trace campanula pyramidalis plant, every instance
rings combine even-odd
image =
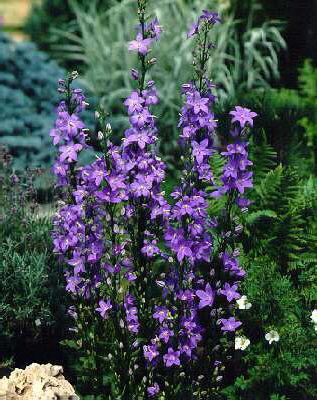
[[[252,186],[247,137],[256,113],[238,106],[231,113],[231,141],[222,149],[216,143],[218,121],[213,112],[215,86],[206,75],[206,68],[213,46],[209,38],[213,26],[221,21],[219,15],[205,10],[187,34],[196,41],[193,54],[194,75],[192,81],[183,85],[181,89],[184,100],[179,123],[179,143],[183,156],[179,183],[168,198],[162,189],[167,170],[157,151],[159,138],[154,111],[159,99],[155,83],[148,77],[157,60],[151,55],[156,43],[164,32],[157,19],[147,19],[147,0],[138,0],[139,23],[135,39],[128,43],[128,50],[137,54],[139,66],[131,71],[131,77],[135,82],[135,88],[124,102],[130,122],[120,145],[115,145],[114,136],[103,111],[97,113],[101,129],[98,135],[101,151],[89,165],[80,165],[80,154],[90,147],[90,136],[79,116],[87,105],[83,92],[72,87],[76,72],[58,84],[62,97],[54,130],[50,131],[54,144],[58,147],[59,155],[53,168],[61,197],[59,208],[54,219],[54,249],[65,265],[66,288],[74,302],[69,312],[74,322],[73,332],[81,363],[81,376],[91,384],[91,394],[107,399],[197,399],[216,398],[234,350],[236,330],[241,330],[241,322],[237,319],[235,300],[240,299],[239,282],[246,274],[239,264],[239,236],[242,227],[236,224],[237,210],[246,211],[249,204],[244,192]],[[212,156],[220,153],[226,161],[220,181],[216,183],[211,166]],[[225,206],[218,218],[209,218],[208,207],[220,197]]]

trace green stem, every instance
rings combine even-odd
[[[199,87],[199,91],[201,92],[203,88],[203,78],[204,80],[206,62],[208,61],[208,56],[207,47],[208,29],[206,26],[204,33],[203,47],[200,58],[200,68]]]

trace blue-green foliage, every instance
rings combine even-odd
[[[35,45],[31,43],[14,43],[4,34],[0,32],[0,117],[1,121],[0,134],[0,143],[5,144],[15,157],[15,166],[22,168],[29,166],[46,166],[50,164],[52,156],[52,149],[48,133],[52,126],[54,119],[54,110],[58,101],[58,95],[56,91],[57,80],[65,75],[64,71],[54,62],[48,59],[47,55],[38,51]]]
[[[14,158],[14,167],[23,169],[27,167],[49,167],[52,162],[54,150],[49,135],[49,131],[53,127],[56,107],[59,101],[59,96],[57,92],[57,81],[65,76],[65,71],[61,68],[44,53],[37,50],[36,46],[31,43],[15,43],[0,31],[0,118],[1,122],[0,131],[0,144],[7,146]],[[92,126],[92,112],[87,112],[85,116],[85,120],[89,126]]]

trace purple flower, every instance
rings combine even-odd
[[[128,113],[131,114],[136,113],[134,112],[139,112],[143,110],[143,105],[145,102],[144,98],[140,97],[138,93],[139,92],[133,91],[129,97],[125,100],[124,104],[128,109]]]
[[[194,210],[193,210],[191,202],[191,199],[187,196],[185,196],[181,199],[183,200],[178,201],[175,206],[173,212],[173,216],[177,218],[182,217],[187,215],[190,216],[192,215]]]
[[[162,306],[156,306],[155,309],[155,313],[154,311],[153,317],[154,319],[158,319],[160,323],[161,323],[168,318],[169,312],[167,308]]]
[[[124,306],[126,313],[126,319],[128,331],[135,334],[138,333],[139,329],[138,311],[136,306],[135,305],[135,300],[133,296],[131,295],[126,295],[124,301]]]
[[[78,255],[73,255],[75,256],[71,259],[67,261],[67,265],[68,264],[74,267],[74,271],[75,275],[79,274],[80,273],[85,272],[85,268],[84,264],[85,260],[84,258]]]
[[[157,104],[159,101],[156,90],[153,86],[152,88],[148,90],[144,90],[142,93],[145,99],[145,105],[148,106]]]
[[[160,250],[156,245],[156,241],[153,241],[149,242],[145,241],[143,248],[141,250],[142,253],[148,257],[153,257],[158,254],[160,254]]]
[[[200,20],[207,20],[207,22],[211,24],[215,24],[221,22],[221,19],[218,13],[209,11],[207,10],[203,10],[203,12],[201,16],[200,15]]]
[[[208,112],[208,107],[209,99],[207,98],[201,98],[200,94],[197,91],[194,96],[190,97],[188,102],[193,109],[194,114],[205,113],[207,114]]]
[[[190,29],[187,33],[187,38],[190,38],[197,34],[199,31],[199,24],[197,23],[193,23],[190,28]]]
[[[96,308],[97,313],[98,311],[102,317],[102,318],[107,319],[108,317],[108,311],[112,309],[112,305],[110,300],[108,300],[105,302],[104,300],[100,300],[99,302],[99,306],[100,307]]]
[[[152,41],[153,40],[149,38],[144,40],[141,33],[138,33],[136,38],[137,39],[130,42],[129,41],[128,49],[131,51],[136,51],[141,54],[144,55],[146,55],[149,51],[149,47]]]
[[[251,111],[250,109],[241,107],[236,105],[235,110],[234,110],[230,112],[230,115],[232,115],[232,123],[237,122],[240,124],[241,128],[243,128],[247,125],[249,125],[253,128],[253,120],[257,115],[257,113]]]
[[[68,112],[59,112],[58,117],[56,124],[56,128],[67,135],[68,139],[70,139],[74,137],[78,134],[78,131],[84,128],[84,125],[77,115],[73,114],[71,115],[70,116]]]
[[[150,33],[151,37],[157,40],[159,39],[163,31],[162,26],[160,25],[157,17],[156,17],[148,24],[147,29],[147,31]]]
[[[168,349],[168,353],[163,356],[164,364],[165,362],[166,367],[170,367],[174,365],[179,366],[180,366],[180,358],[179,360],[180,355],[180,351],[174,351],[172,347],[169,347]]]
[[[156,345],[152,344],[153,345],[144,345],[143,348],[144,357],[149,361],[152,362],[159,354],[159,353],[157,349]]]
[[[152,183],[148,178],[144,177],[139,177],[138,180],[136,180],[130,185],[131,191],[135,196],[136,197],[140,197],[142,196],[147,197],[150,195],[150,191],[152,187]]]
[[[60,157],[60,161],[63,162],[65,161],[70,162],[77,161],[77,153],[84,147],[80,144],[68,144],[70,145],[62,146],[60,148],[60,153],[61,151]]]
[[[177,254],[177,258],[180,263],[183,261],[185,257],[192,257],[193,254],[191,249],[190,242],[185,240],[180,240],[175,246],[174,250],[175,250]]]
[[[145,145],[150,144],[154,141],[153,140],[149,135],[147,132],[136,132],[136,133],[129,135],[124,141],[124,146],[127,146],[131,144],[132,143],[136,143],[140,148],[142,150],[147,146]]]
[[[235,185],[238,190],[240,193],[244,193],[244,192],[246,188],[251,188],[253,187],[252,178],[252,172],[246,172],[242,174],[241,175],[237,180]]]
[[[190,38],[195,35],[199,33],[199,29],[202,22],[202,21],[206,21],[209,24],[215,25],[217,23],[221,21],[219,14],[214,12],[211,12],[207,10],[203,10],[203,11],[198,20],[198,22],[192,24],[192,25],[188,33],[187,32],[187,37]]]
[[[182,345],[180,349],[181,353],[181,354],[185,354],[187,357],[191,358],[192,356],[192,349],[191,344],[187,344],[187,343],[183,345]]]
[[[80,284],[82,280],[80,277],[76,276],[71,276],[67,278],[67,280],[66,291],[70,292],[74,294],[76,294],[79,289],[79,284]]]
[[[130,118],[131,124],[139,129],[143,128],[146,124],[150,124],[152,122],[153,118],[153,116],[152,116],[147,108],[143,108],[140,112],[136,113],[133,114]]]
[[[134,273],[128,272],[124,275],[126,279],[130,282],[132,282],[136,280],[137,278],[137,277]]]
[[[219,292],[225,296],[226,296],[227,300],[230,302],[234,300],[238,299],[241,297],[239,293],[237,292],[238,286],[237,284],[232,285],[232,287],[229,283],[225,283],[224,286],[224,288],[219,291]]]
[[[202,164],[205,156],[209,156],[212,154],[212,150],[208,148],[209,143],[208,139],[205,139],[199,143],[195,141],[192,141],[192,152],[194,157],[195,157],[198,164]]]
[[[241,326],[242,324],[240,321],[236,321],[234,317],[230,317],[229,319],[222,319],[220,320],[223,326],[221,328],[222,331],[227,331],[234,332],[237,328]]]
[[[167,328],[163,328],[160,330],[159,337],[160,339],[164,341],[164,343],[168,343],[169,340],[171,336],[174,336],[174,332],[171,330]]]
[[[215,297],[215,292],[211,287],[209,283],[207,283],[204,291],[202,290],[197,290],[196,293],[200,300],[199,307],[200,309],[206,307],[206,306],[210,306],[211,307],[213,305]]]
[[[195,296],[192,290],[188,289],[184,290],[184,291],[182,290],[180,291],[178,297],[181,301],[185,301],[189,302],[194,300],[194,296]]]
[[[52,129],[50,133],[50,135],[53,139],[53,144],[54,146],[58,144],[61,140],[62,139],[62,135],[60,131],[56,129]]]
[[[159,385],[156,382],[153,384],[154,385],[147,388],[147,392],[150,397],[152,397],[159,393],[160,389]]]

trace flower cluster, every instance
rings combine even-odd
[[[231,111],[233,128],[231,131],[231,135],[235,138],[235,142],[228,145],[226,151],[221,153],[222,155],[227,157],[228,161],[224,168],[223,174],[221,178],[223,185],[216,191],[212,194],[215,196],[223,195],[233,190],[237,191],[238,195],[236,199],[238,205],[243,208],[249,205],[249,201],[242,196],[247,188],[251,188],[253,186],[252,181],[252,172],[248,171],[248,167],[252,166],[252,162],[248,159],[247,142],[243,140],[244,137],[248,128],[253,126],[253,118],[258,115],[246,108],[236,107],[234,111]]]
[[[232,117],[234,143],[228,144],[226,151],[220,154],[229,159],[222,174],[222,186],[211,195],[208,188],[215,186],[210,160],[217,151],[214,141],[217,124],[213,109],[216,98],[213,93],[214,86],[204,73],[211,46],[206,39],[212,26],[220,20],[217,14],[204,11],[189,36],[197,36],[199,43],[204,43],[198,49],[201,75],[181,88],[184,100],[179,123],[183,165],[179,184],[171,193],[172,200],[168,201],[161,187],[166,175],[165,163],[158,157],[158,131],[152,109],[159,101],[154,82],[145,77],[157,60],[147,58],[155,41],[159,39],[162,29],[157,19],[145,21],[145,0],[138,0],[140,23],[135,39],[129,43],[129,50],[137,53],[140,64],[139,70],[133,68],[131,75],[137,86],[124,102],[129,119],[129,125],[119,146],[113,145],[111,128],[105,123],[104,115],[98,114],[101,130],[99,137],[101,151],[92,163],[83,166],[78,163],[79,153],[89,147],[88,134],[79,116],[86,105],[83,93],[71,87],[75,74],[60,83],[60,92],[66,97],[59,106],[56,124],[51,133],[54,145],[58,146],[59,154],[53,169],[63,196],[59,210],[54,219],[54,251],[60,255],[65,265],[66,289],[74,298],[74,305],[69,311],[77,324],[78,332],[89,323],[90,334],[86,334],[81,348],[87,347],[87,354],[96,356],[94,367],[106,368],[114,375],[116,386],[114,397],[127,399],[139,395],[154,397],[161,393],[171,398],[175,396],[172,380],[174,375],[183,380],[178,395],[190,398],[197,385],[204,388],[202,395],[210,394],[218,383],[217,370],[224,368],[220,353],[227,354],[220,344],[223,335],[229,338],[242,325],[234,316],[234,301],[238,301],[241,309],[250,309],[250,304],[239,292],[239,281],[245,274],[238,261],[239,252],[228,239],[232,233],[232,204],[246,209],[248,202],[242,195],[252,184],[252,174],[247,169],[252,163],[248,160],[246,136],[256,114],[239,106],[231,113]],[[224,220],[211,218],[208,209],[215,196],[227,196]],[[235,348],[243,349],[248,346],[247,339],[240,336]],[[208,376],[210,369],[215,371],[215,383],[203,378]],[[96,336],[102,344],[98,346]]]
[[[58,184],[65,187],[68,183],[69,173],[73,165],[77,160],[79,154],[86,146],[84,124],[81,120],[78,115],[87,105],[84,95],[81,89],[70,90],[69,86],[72,80],[76,78],[77,74],[75,71],[67,80],[59,80],[59,92],[64,93],[68,92],[70,96],[68,100],[62,101],[59,106],[57,112],[57,117],[54,129],[51,130],[50,135],[52,137],[54,146],[59,145],[59,158],[55,163],[53,169],[54,174],[56,175]],[[72,106],[68,105],[71,101]]]
[[[211,12],[207,10],[203,10],[202,14],[199,17],[197,22],[193,23],[187,35],[188,38],[195,36],[193,35],[198,35],[203,24],[211,25],[215,25],[215,24],[220,22],[221,20],[219,14],[215,12]]]
[[[194,162],[193,168],[198,174],[199,179],[209,182],[212,182],[212,173],[208,161],[213,153],[212,145],[213,143],[213,135],[217,125],[214,114],[212,111],[212,107],[216,98],[212,93],[213,86],[210,81],[206,80],[207,91],[204,93],[199,92],[194,84],[183,85],[183,92],[186,97],[186,102],[182,109],[180,121],[179,125],[182,129],[182,133],[180,136],[182,143],[191,147],[191,155]]]

